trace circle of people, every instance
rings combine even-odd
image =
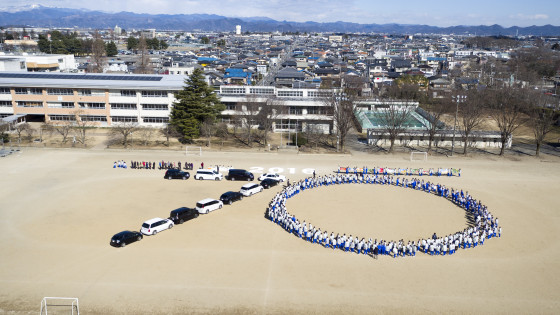
[[[473,248],[484,244],[485,240],[495,237],[500,237],[502,229],[499,225],[499,220],[492,215],[481,201],[475,199],[465,191],[451,188],[425,180],[414,178],[408,179],[389,175],[365,174],[342,174],[337,172],[333,175],[315,176],[306,178],[292,184],[288,181],[286,186],[271,200],[267,209],[266,217],[297,237],[333,250],[338,249],[347,252],[369,255],[376,259],[380,255],[389,255],[393,257],[415,256],[417,251],[431,255],[453,255],[457,250]],[[302,222],[288,212],[286,205],[287,200],[307,190],[324,186],[351,184],[369,184],[392,185],[398,187],[418,190],[447,199],[466,211],[475,223],[461,231],[440,237],[435,232],[431,237],[414,241],[375,240],[362,238],[355,236],[326,231],[305,221]]]

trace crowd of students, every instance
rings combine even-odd
[[[337,170],[337,174],[347,174],[364,175],[368,174],[377,175],[396,175],[419,176],[461,176],[461,169],[445,168],[431,168],[427,169],[421,168],[414,169],[410,168],[397,168],[377,167],[373,167],[369,168],[365,166],[361,168],[347,166],[349,167],[339,167]]]
[[[444,255],[453,254],[460,249],[472,248],[483,244],[486,239],[501,236],[501,228],[498,224],[498,218],[494,218],[484,205],[462,190],[454,189],[419,178],[402,178],[390,175],[372,174],[342,174],[338,173],[334,175],[315,176],[306,178],[292,184],[288,183],[270,202],[266,214],[269,219],[282,227],[288,232],[307,241],[321,245],[327,248],[337,249],[358,254],[370,255],[377,259],[378,254],[389,255],[393,257],[415,256],[417,251],[432,255]],[[473,224],[458,232],[438,238],[435,232],[431,238],[421,239],[417,241],[394,241],[380,240],[349,235],[325,231],[309,222],[298,220],[294,215],[289,213],[286,206],[287,200],[307,190],[323,186],[347,184],[351,183],[358,184],[371,184],[392,185],[398,187],[418,190],[447,199],[464,209],[472,220]]]

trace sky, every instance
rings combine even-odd
[[[471,0],[465,1],[449,0],[445,1],[427,0],[420,1],[416,0],[260,0],[184,0],[180,1],[170,0],[20,0],[0,0],[0,9],[15,6],[38,4],[51,7],[85,9],[112,12],[128,11],[138,13],[163,14],[215,14],[230,17],[268,17],[276,20],[302,22],[308,21],[321,22],[332,22],[341,21],[365,24],[384,24],[388,23],[407,24],[423,24],[435,26],[474,25],[489,25],[498,24],[506,27],[550,24],[560,26],[560,0],[508,0]]]

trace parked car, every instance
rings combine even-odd
[[[174,224],[171,220],[167,219],[157,218],[153,218],[143,223],[140,232],[145,235],[155,235],[159,232],[172,228]]]
[[[274,186],[278,185],[280,182],[280,181],[270,178],[265,178],[265,179],[261,181],[260,185],[264,188],[267,189]]]
[[[282,175],[275,173],[266,173],[262,175],[258,178],[261,181],[268,178],[276,180],[280,182],[284,182],[286,179],[287,178],[283,175]]]
[[[242,200],[243,199],[243,195],[239,192],[229,191],[220,196],[220,201],[222,201],[224,205],[225,204],[231,205],[234,201]]]
[[[222,201],[209,198],[205,198],[207,199],[200,200],[196,205],[196,209],[199,213],[203,213],[206,214],[212,211],[219,209],[221,209],[223,205]]]
[[[225,179],[233,181],[238,180],[251,181],[254,179],[254,175],[246,170],[240,169],[230,169]]]
[[[264,188],[260,185],[256,183],[248,183],[250,184],[246,184],[241,187],[240,192],[242,194],[245,196],[250,196],[257,193],[262,191],[263,189]]]
[[[212,170],[206,169],[199,169],[194,176],[195,179],[200,180],[222,180],[224,176],[220,173]]]
[[[116,247],[124,247],[128,244],[138,241],[142,240],[143,237],[141,233],[134,231],[123,231],[116,234],[111,238],[110,245]]]
[[[191,177],[189,172],[182,171],[178,169],[168,169],[165,173],[164,178],[169,179],[181,179],[185,180]]]
[[[198,211],[196,209],[184,207],[182,207],[171,211],[170,214],[169,220],[173,221],[174,224],[180,224],[184,223],[184,222],[198,217],[199,215]]]

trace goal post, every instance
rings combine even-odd
[[[412,150],[410,157],[410,161],[427,161],[427,156],[428,156],[427,152],[413,151]]]
[[[71,315],[75,314],[79,315],[79,305],[78,298],[60,297],[44,297],[41,302],[41,308],[40,315],[48,315],[48,307],[57,314],[61,313],[60,312],[61,308],[69,309]]]
[[[196,155],[201,156],[202,154],[202,148],[199,146],[186,146],[185,151],[185,155]]]

